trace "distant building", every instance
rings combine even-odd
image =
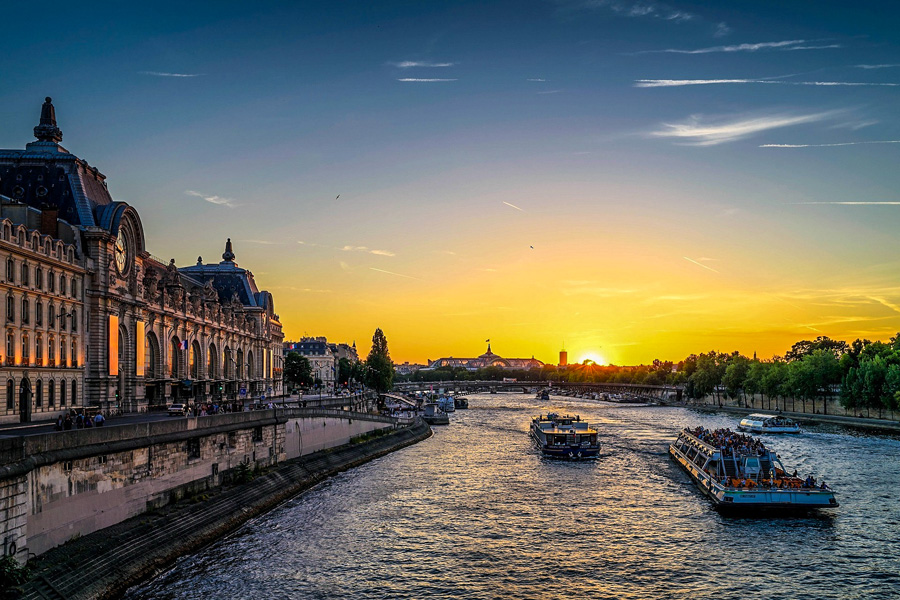
[[[488,367],[496,367],[509,370],[525,370],[544,367],[544,363],[534,358],[504,358],[492,352],[490,343],[488,343],[487,350],[484,354],[474,358],[457,358],[451,357],[441,358],[430,362],[424,370],[432,370],[443,367],[462,368],[472,371]]]
[[[320,380],[324,390],[334,390],[337,377],[338,361],[342,353],[348,357],[355,354],[355,342],[353,347],[343,344],[330,344],[325,337],[303,337],[299,342],[284,342],[284,354],[295,352],[307,358],[310,363],[313,378]]]
[[[564,349],[559,352],[559,362],[558,366],[562,368],[566,367],[567,365],[567,351]]]
[[[395,364],[394,367],[395,373],[399,375],[410,375],[422,369],[426,369],[428,365],[413,363],[409,363],[408,361],[402,364]]]

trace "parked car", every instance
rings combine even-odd
[[[175,415],[181,416],[185,416],[188,412],[188,408],[186,404],[180,403],[176,403],[168,406],[168,413],[170,416]]]

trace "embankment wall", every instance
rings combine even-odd
[[[324,449],[345,445],[352,437],[395,426],[392,420],[374,415],[319,408],[311,409],[267,410],[150,422],[0,440],[0,537],[4,555],[13,555],[22,562],[72,539],[103,529],[137,515],[229,482],[240,469],[263,468]]]

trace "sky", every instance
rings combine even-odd
[[[218,260],[230,236],[239,265],[252,270],[260,288],[271,291],[288,339],[311,334],[357,344],[365,355],[376,326],[384,329],[394,362],[479,355],[490,338],[495,354],[554,362],[564,346],[572,359],[631,365],[714,350],[770,357],[813,337],[888,339],[900,330],[900,110],[900,7],[886,2],[657,2],[653,0],[572,0],[348,2],[83,3],[16,3],[3,9],[8,26],[0,40],[0,148],[21,148],[31,140],[44,96],[53,96],[65,147],[106,174],[112,196],[139,209],[150,253],[184,266]]]

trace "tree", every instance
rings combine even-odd
[[[814,341],[805,340],[795,343],[789,351],[785,355],[785,359],[789,362],[799,360],[808,355],[818,350],[824,350],[833,354],[835,358],[839,358],[850,350],[850,346],[846,342],[839,340],[833,340],[825,336],[819,336]]]
[[[313,383],[312,369],[308,359],[296,352],[291,351],[285,358],[283,369],[284,380],[291,386],[294,387],[308,386]]]
[[[386,392],[392,389],[393,385],[394,368],[389,352],[387,340],[382,330],[377,327],[372,339],[372,346],[366,361],[366,384],[380,393]]]
[[[750,367],[750,362],[748,358],[741,355],[734,356],[726,368],[722,383],[725,385],[727,394],[737,399],[739,392],[743,392]]]
[[[353,369],[352,361],[345,357],[341,357],[338,362],[338,384],[341,386],[347,386],[351,377]]]

